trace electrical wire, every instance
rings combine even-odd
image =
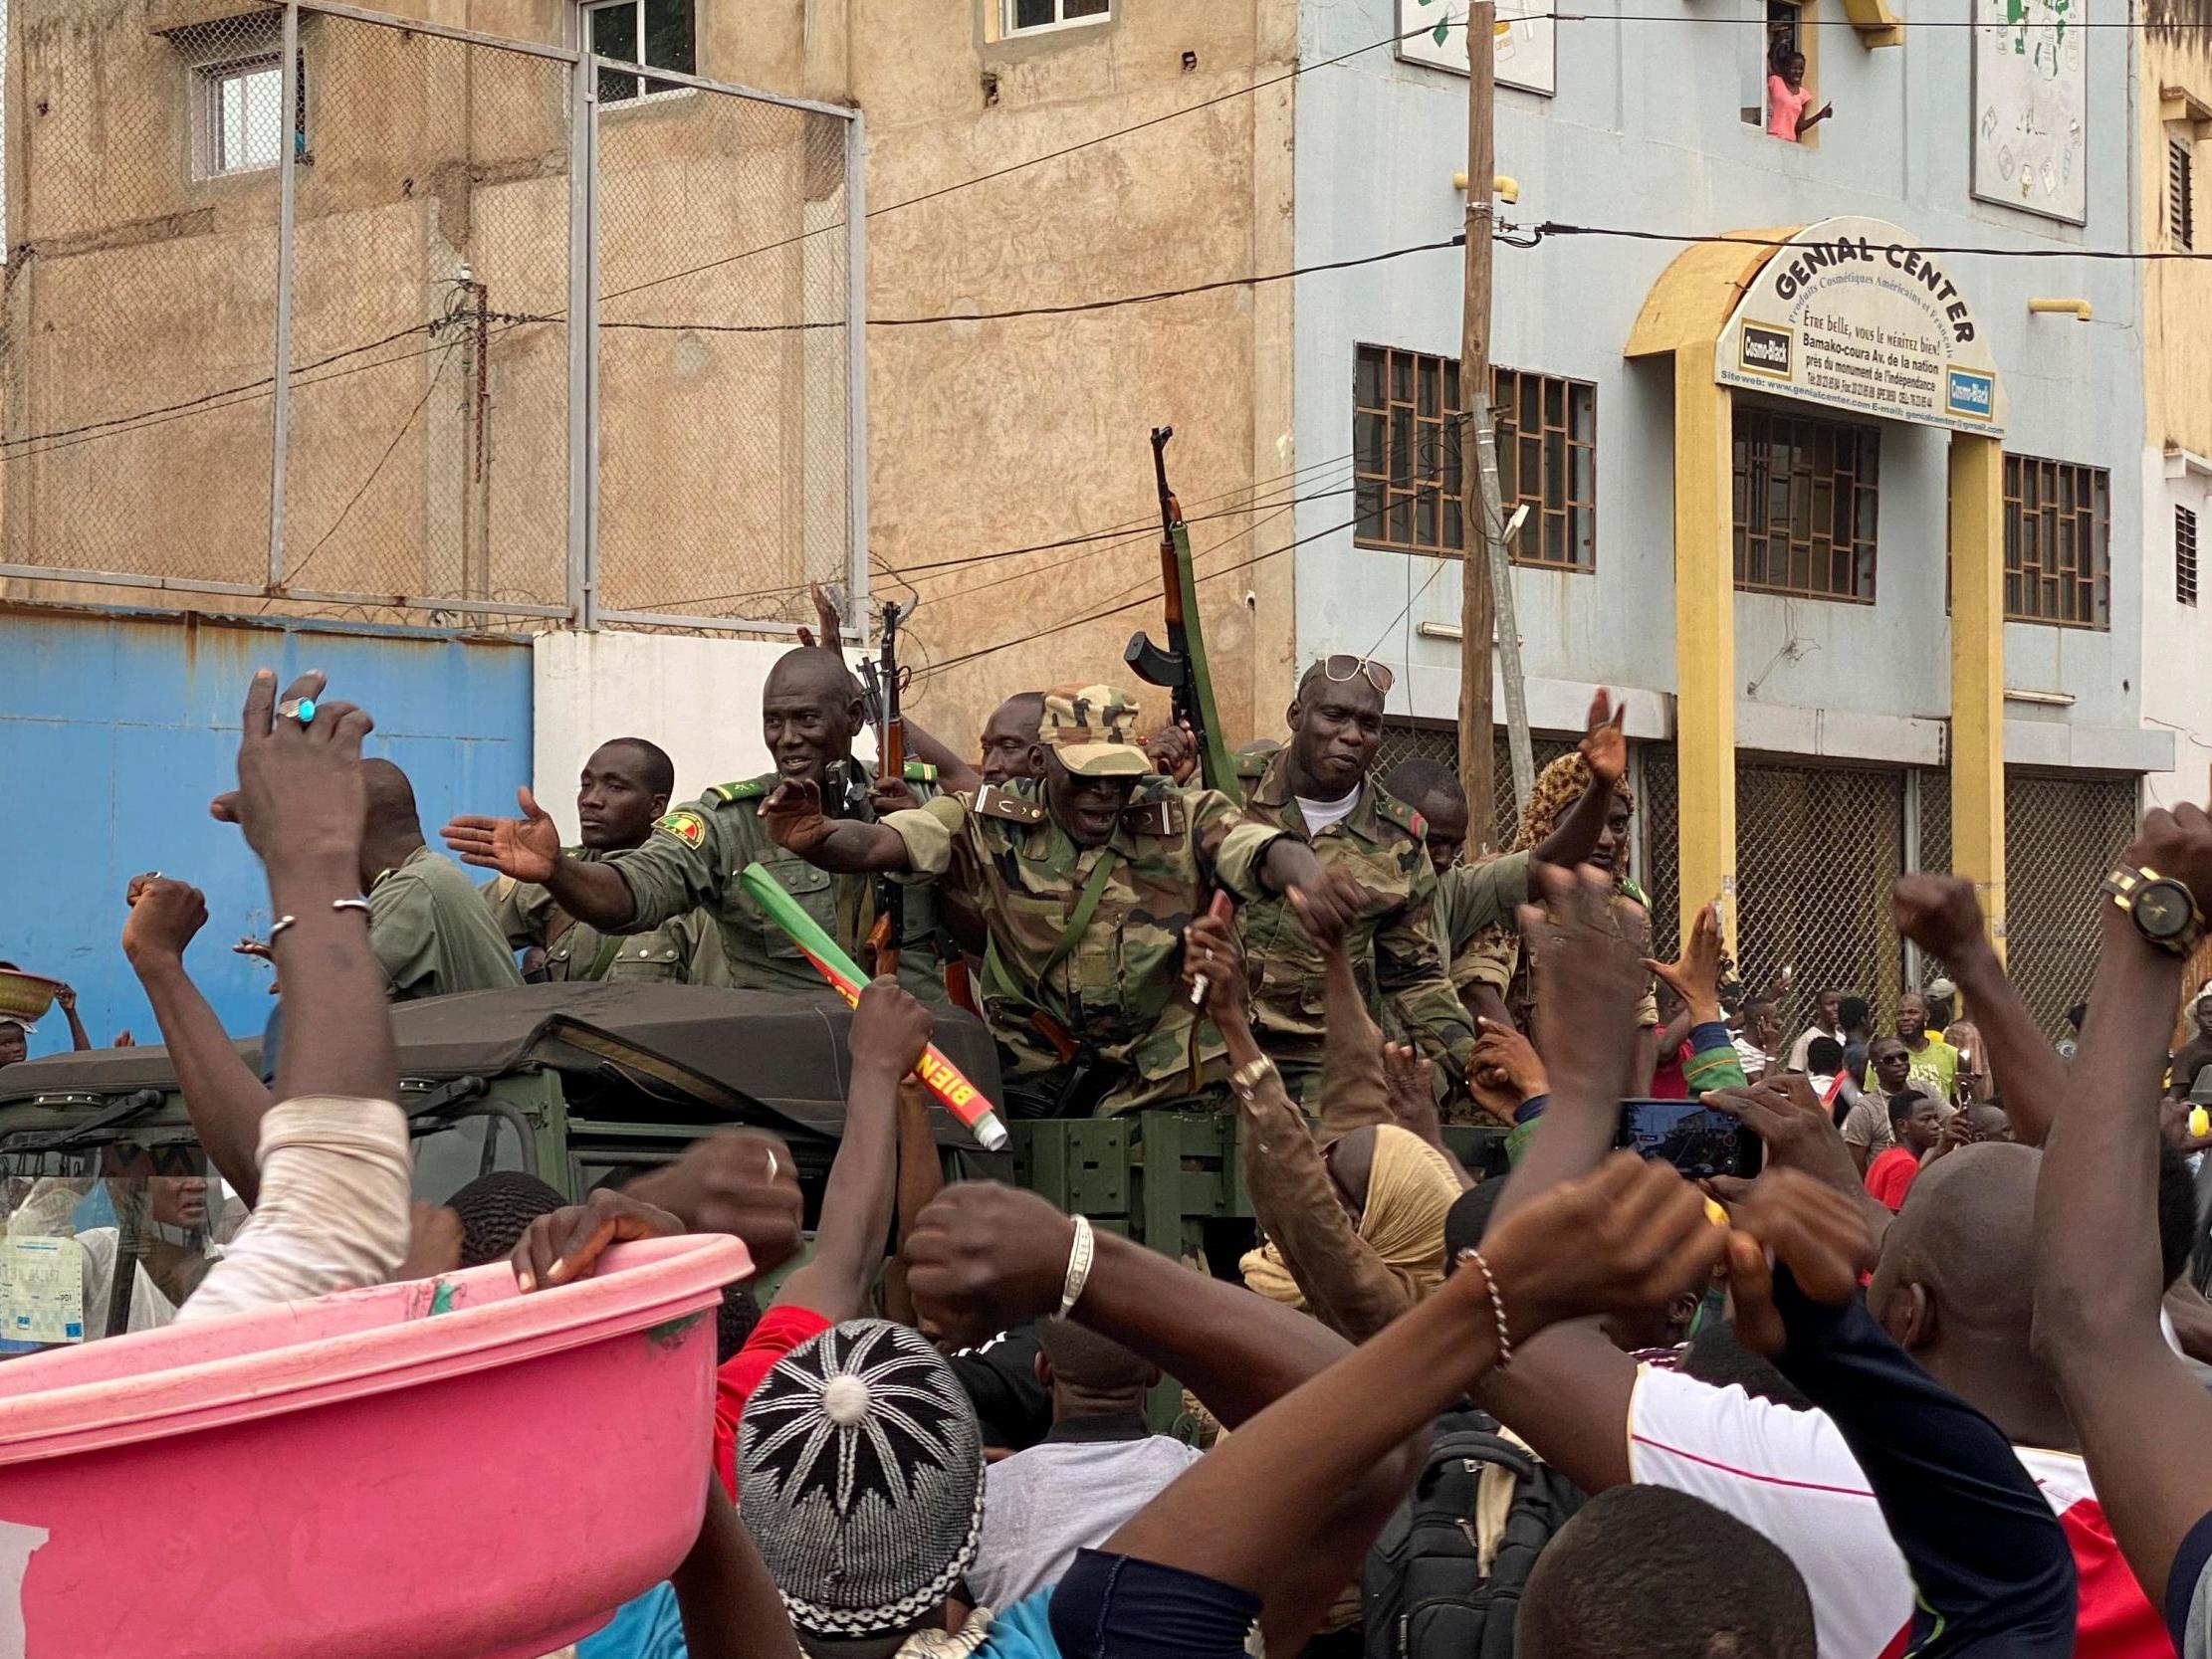
[[[1680,233],[1547,221],[1526,228],[1501,219],[1498,228],[1501,238],[1524,234],[1535,240],[1510,244],[1527,248],[1552,237],[1582,236],[1683,245],[1716,244],[1775,250],[1824,244],[1719,233]],[[2082,260],[2115,262],[2199,261],[2212,260],[2212,252],[2102,250],[2074,248],[2036,249],[1965,245],[1914,245],[1911,251],[1924,254],[2041,260]]]
[[[297,564],[285,572],[281,586],[288,586],[313,560],[342,525],[351,512],[371,487],[424,410],[442,379],[460,340],[456,339],[447,343],[445,356],[440,359],[422,394],[373,466],[325,531]]]

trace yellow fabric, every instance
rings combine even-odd
[[[1366,1205],[1357,1225],[1358,1236],[1409,1289],[1417,1303],[1441,1285],[1444,1216],[1461,1191],[1444,1157],[1415,1135],[1390,1124],[1375,1128],[1376,1139]],[[1247,1288],[1283,1305],[1305,1310],[1306,1298],[1272,1240],[1241,1258],[1240,1270]]]

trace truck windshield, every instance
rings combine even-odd
[[[188,1130],[148,1130],[87,1144],[22,1149],[0,1136],[0,1221],[6,1225],[0,1250],[0,1358],[167,1325],[249,1217],[246,1207],[218,1176]],[[479,1110],[416,1125],[414,1195],[438,1204],[483,1173],[533,1168],[536,1150],[520,1118]]]

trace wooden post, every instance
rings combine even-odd
[[[1495,610],[1486,546],[1491,504],[1484,500],[1477,423],[1488,418],[1490,384],[1489,333],[1492,285],[1494,139],[1494,0],[1475,0],[1468,8],[1466,39],[1469,73],[1461,384],[1462,561],[1461,658],[1458,709],[1459,773],[1468,804],[1470,841],[1477,852],[1491,845],[1494,823],[1494,749],[1491,671]]]

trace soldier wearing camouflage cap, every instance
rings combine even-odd
[[[803,786],[787,787],[763,810],[779,845],[833,873],[888,872],[936,879],[975,902],[990,930],[982,988],[985,1013],[1001,1050],[1009,1098],[1025,1116],[1107,1113],[1186,1102],[1214,1093],[1226,1076],[1225,1060],[1200,1058],[1198,1017],[1178,988],[1182,931],[1217,887],[1253,903],[1298,887],[1316,904],[1342,904],[1307,847],[1275,827],[1250,822],[1218,791],[1181,789],[1153,771],[1137,736],[1138,705],[1118,688],[1094,685],[1057,687],[1045,695],[1036,759],[1042,774],[940,799],[869,825],[825,818]]]

